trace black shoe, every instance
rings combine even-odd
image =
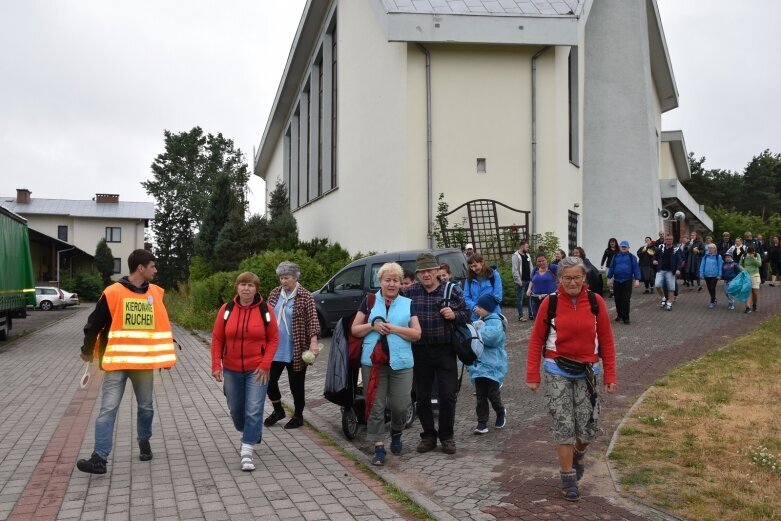
[[[269,427],[273,426],[275,424],[280,420],[285,418],[286,416],[284,409],[280,410],[274,410],[264,421],[264,426]]]
[[[424,453],[428,452],[432,450],[436,447],[437,443],[436,438],[431,438],[425,437],[421,439],[416,450],[420,453]]]
[[[630,319],[626,318],[624,320],[623,318],[623,323],[628,325],[629,323],[630,325]]]
[[[616,316],[616,318],[614,320],[617,322],[619,322],[623,320],[620,316]]]
[[[702,286],[698,286],[698,291],[697,289],[698,293],[700,290],[701,292],[703,288],[702,287]]]
[[[291,418],[286,424],[284,427],[286,429],[293,429],[301,427],[304,423],[303,421],[303,417],[299,415],[295,415],[291,417]]]
[[[153,456],[149,440],[145,440],[143,441],[139,441],[138,444],[140,451],[139,457],[140,461],[147,461],[152,460]]]
[[[757,306],[756,304],[752,304],[752,311],[756,311],[757,310]]]
[[[752,312],[752,309],[748,307],[746,307],[744,311],[745,314],[748,314]]]
[[[448,439],[450,440],[443,440],[441,441],[442,451],[446,454],[455,454],[456,452],[456,445],[454,440],[452,439]]]
[[[89,460],[81,459],[77,461],[77,468],[82,472],[94,474],[105,474],[107,471],[107,463],[105,459],[101,458],[98,454],[93,452]]]

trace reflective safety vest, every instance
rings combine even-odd
[[[163,303],[164,290],[157,285],[149,284],[147,293],[142,294],[133,292],[120,283],[116,283],[103,290],[112,319],[105,351],[102,360],[102,367],[105,371],[168,368],[175,365],[176,357],[172,331],[167,312]]]

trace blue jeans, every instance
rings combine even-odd
[[[106,460],[113,447],[113,438],[116,415],[123,396],[127,380],[131,380],[138,407],[137,416],[137,441],[148,441],[152,436],[153,404],[153,369],[145,370],[127,370],[107,371],[104,376],[102,387],[101,407],[95,425],[95,445],[94,452]]]
[[[253,445],[260,442],[262,435],[264,405],[267,391],[268,384],[259,385],[254,371],[233,371],[223,368],[224,390],[232,419],[236,430],[243,433],[242,443]]]
[[[532,295],[529,297],[530,309],[530,317],[536,317],[540,304],[545,295],[539,296]]]
[[[518,313],[518,317],[523,317],[523,307],[525,295],[529,285],[529,280],[520,285],[516,284],[516,305]],[[528,316],[530,319],[534,317],[531,307],[531,300],[527,299],[528,312]]]

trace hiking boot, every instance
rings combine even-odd
[[[94,474],[105,474],[107,471],[107,461],[94,452],[93,452],[89,460],[81,459],[77,461],[77,469],[83,472]]]
[[[273,426],[275,424],[280,420],[284,419],[286,416],[284,409],[278,410],[275,409],[264,421],[264,426],[269,427]]]
[[[456,452],[456,445],[454,440],[452,439],[448,439],[450,440],[445,440],[441,441],[442,449],[444,453],[449,454],[455,454]]]
[[[374,455],[371,461],[372,465],[379,466],[383,466],[385,462],[386,453],[385,449],[383,445],[376,445],[374,448]]]
[[[424,437],[420,441],[417,447],[417,452],[421,453],[425,453],[431,451],[435,448],[437,443],[436,440],[437,439]]]
[[[397,455],[401,454],[402,448],[402,432],[398,432],[391,430],[391,440],[390,449],[392,454]]]
[[[475,435],[479,435],[483,434],[488,433],[487,422],[485,421],[478,421],[477,425],[474,430],[473,432]]]
[[[153,456],[149,440],[144,440],[142,441],[138,441],[138,444],[140,452],[139,457],[140,461],[147,461],[152,460]]]
[[[502,411],[497,413],[497,417],[495,423],[495,428],[500,429],[504,428],[506,424],[506,420],[507,412],[506,408],[503,408]]]
[[[303,417],[299,415],[295,415],[291,417],[291,418],[286,424],[284,427],[286,429],[293,429],[301,427],[304,423],[303,421]]]
[[[568,472],[560,471],[560,475],[562,483],[562,494],[566,500],[575,502],[580,500],[580,496],[577,482],[576,471],[573,470]]]

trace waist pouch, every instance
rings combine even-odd
[[[553,359],[557,366],[564,371],[571,374],[579,374],[584,372],[588,372],[591,367],[591,363],[580,362],[566,358],[561,357],[557,357]]]

